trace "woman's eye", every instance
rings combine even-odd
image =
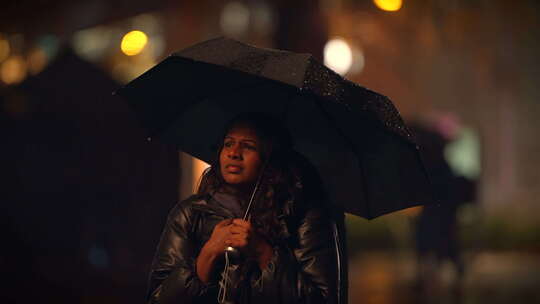
[[[224,141],[224,146],[228,148],[233,146],[234,143],[231,141],[226,141],[225,143]]]
[[[246,149],[255,151],[257,150],[256,146],[248,144],[245,144],[243,145]]]

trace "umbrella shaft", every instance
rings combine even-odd
[[[250,217],[250,212],[256,196],[256,194],[260,186],[264,172],[266,168],[270,158],[269,156],[268,159],[265,161],[254,188],[251,195],[249,202],[244,214],[243,219],[243,220],[248,221]]]

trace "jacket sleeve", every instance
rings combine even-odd
[[[310,304],[327,303],[332,304],[339,303],[339,294],[340,274],[338,245],[335,236],[335,224],[331,216],[318,207],[306,210],[292,235],[291,249],[293,257],[296,261],[292,264],[285,261],[287,255],[283,250],[276,251],[269,267],[262,272],[263,280],[267,281],[271,280],[283,265],[288,265],[287,273],[296,268],[296,286],[294,287],[296,300],[290,303],[303,303]]]
[[[182,203],[178,203],[170,212],[159,243],[152,265],[149,281],[149,288],[147,297],[148,303],[157,303],[161,304],[178,303],[195,303],[195,300],[204,298],[212,284],[205,284],[198,277],[196,271],[196,259],[198,254],[198,250],[191,236],[190,227],[192,227],[191,219]]]
[[[337,260],[337,250],[334,238],[334,223],[330,216],[324,212],[319,208],[314,208],[307,211],[297,230],[298,238],[298,243],[296,247],[293,251],[299,265],[298,282],[298,290],[300,299],[305,299],[305,303],[337,303],[337,285],[339,281],[339,277]]]

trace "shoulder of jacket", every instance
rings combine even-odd
[[[176,216],[180,213],[184,213],[187,215],[191,214],[192,207],[196,205],[203,205],[207,204],[208,199],[207,195],[200,195],[194,194],[185,199],[178,202],[173,206],[170,212],[170,216]]]
[[[206,204],[209,198],[208,199],[208,195],[204,195],[194,194],[187,198],[177,203],[177,205],[186,207],[190,207],[194,205]]]

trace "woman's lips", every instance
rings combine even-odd
[[[225,167],[228,173],[239,173],[241,172],[243,168],[241,166],[235,165],[226,165],[226,167]]]

